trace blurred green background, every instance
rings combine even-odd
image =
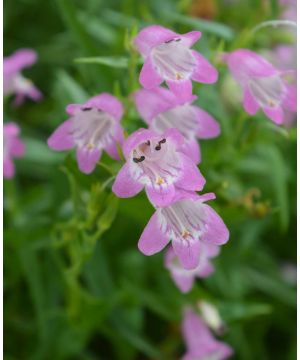
[[[180,327],[182,306],[206,299],[216,305],[228,327],[223,339],[235,349],[235,359],[296,359],[295,323],[296,295],[295,284],[296,242],[296,126],[276,128],[261,112],[251,118],[245,114],[239,101],[240,92],[235,88],[227,69],[216,60],[218,52],[244,47],[263,53],[272,51],[277,44],[294,42],[288,27],[266,28],[253,34],[251,30],[262,21],[279,18],[283,8],[275,1],[249,0],[147,1],[121,0],[49,1],[27,0],[4,0],[4,55],[9,55],[17,49],[27,47],[35,49],[39,55],[39,63],[23,72],[44,92],[44,99],[39,104],[28,101],[19,108],[13,108],[10,100],[5,101],[4,121],[15,121],[20,125],[26,146],[26,156],[17,161],[17,177],[4,183],[4,347],[6,360],[35,359],[106,359],[179,359],[184,350]],[[221,123],[222,133],[219,138],[201,142],[203,160],[199,167],[207,180],[205,192],[214,191],[218,199],[211,204],[221,214],[231,233],[231,239],[214,262],[216,270],[212,276],[197,283],[189,294],[183,296],[172,282],[163,264],[163,253],[146,258],[137,249],[137,241],[153,210],[143,193],[132,199],[119,200],[110,192],[111,178],[121,166],[107,157],[91,176],[79,174],[73,153],[55,153],[47,148],[46,140],[55,127],[66,119],[65,106],[69,103],[85,101],[89,97],[105,90],[121,97],[126,109],[123,125],[128,133],[144,125],[135,110],[129,94],[138,87],[139,56],[132,48],[131,39],[143,26],[155,23],[171,28],[178,32],[201,30],[203,34],[196,47],[219,68],[220,78],[216,85],[194,84],[194,91],[199,97],[197,103],[213,115]],[[87,57],[98,57],[87,63],[73,60]]]

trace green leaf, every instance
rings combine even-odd
[[[209,33],[223,38],[226,40],[231,40],[234,38],[235,34],[233,29],[226,25],[221,23],[206,20],[187,16],[179,14],[166,12],[164,15],[168,20],[180,23],[188,26],[193,28],[193,29]]]
[[[221,313],[223,319],[227,322],[238,321],[246,319],[251,319],[257,316],[266,315],[270,314],[272,311],[272,306],[268,304],[262,303],[254,303],[226,302],[222,302],[218,307]]]
[[[98,64],[116,68],[127,68],[129,64],[129,58],[125,57],[116,57],[110,56],[112,57],[94,57],[80,58],[73,60],[77,63],[94,64]]]

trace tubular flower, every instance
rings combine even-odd
[[[15,123],[11,122],[3,125],[3,137],[4,135],[3,142],[3,176],[6,178],[12,178],[15,173],[15,167],[13,162],[13,158],[21,157],[24,155],[25,149],[24,143],[19,139],[20,128]]]
[[[137,48],[145,60],[143,67],[140,74],[140,83],[144,88],[149,89],[159,86],[165,80],[169,87],[175,91],[181,91],[183,85],[191,89],[191,80],[202,83],[213,83],[217,81],[218,75],[217,71],[201,54],[190,48],[197,42],[201,36],[201,32],[194,31],[181,35],[158,25],[152,25],[143,29],[137,36],[134,41]]]
[[[229,235],[228,229],[218,214],[209,206],[203,203],[206,201],[215,198],[214,194],[211,193],[200,196],[194,193],[182,191],[179,190],[171,205],[162,208],[158,208],[146,226],[139,240],[138,246],[140,251],[147,256],[160,252],[171,240],[173,249],[180,262],[181,266],[186,270],[196,269],[199,264],[201,250],[203,249],[202,242],[218,245],[222,245],[228,241]]]
[[[21,105],[24,101],[26,96],[35,101],[39,101],[42,97],[42,93],[38,90],[30,80],[24,77],[21,73],[22,69],[29,67],[35,63],[37,59],[37,54],[34,50],[28,49],[22,49],[18,50],[10,56],[4,58],[3,63],[3,89],[4,95],[9,95],[16,94],[15,103],[16,106]]]
[[[198,191],[202,190],[205,180],[194,162],[185,155],[180,150],[184,143],[184,139],[177,129],[168,129],[161,135],[147,129],[140,129],[130,135],[124,143],[123,151],[127,161],[118,174],[112,188],[113,192],[120,197],[130,197],[135,195],[145,187],[147,195],[151,202],[156,206],[167,206],[173,199],[177,190],[183,189],[187,190]]]
[[[187,351],[181,360],[223,360],[227,359],[233,355],[233,349],[228,345],[215,339],[213,335],[200,316],[194,313],[191,308],[187,308],[184,313],[184,317],[182,325],[182,331],[185,343],[187,347]]]
[[[59,151],[68,150],[72,148],[77,148],[77,159],[78,165],[81,171],[87,174],[92,173],[104,150],[113,158],[118,161],[119,157],[116,144],[123,142],[123,131],[120,124],[120,120],[123,114],[123,107],[120,101],[113,96],[107,93],[103,93],[91,98],[85,104],[71,104],[66,107],[66,111],[71,117],[61,124],[48,139],[48,146],[53,149]]]
[[[296,112],[296,86],[288,83],[284,78],[289,72],[279,70],[261,56],[247,49],[239,49],[231,53],[224,55],[224,60],[226,61],[231,72],[236,81],[241,85],[244,95],[243,105],[246,112],[254,116],[260,107],[269,119],[278,124],[284,123],[284,109],[291,112]]]
[[[185,143],[183,146],[182,151],[196,163],[200,163],[200,148],[197,139],[207,139],[215,137],[220,134],[220,127],[214,118],[205,111],[198,107],[191,104],[197,97],[188,92],[186,92],[184,88],[181,94],[176,94],[164,88],[156,88],[152,90],[141,89],[134,94],[135,104],[141,116],[149,126],[150,129],[160,134],[170,128],[174,128],[178,129],[185,139]]]
[[[214,270],[214,268],[210,260],[213,257],[217,256],[219,253],[219,246],[212,244],[200,242],[200,249],[199,264],[195,269],[189,270],[184,269],[176,256],[172,247],[169,247],[165,255],[165,264],[166,268],[170,271],[171,276],[176,285],[180,290],[181,292],[185,293],[189,292],[192,288],[194,282],[196,277],[204,278],[210,275]]]

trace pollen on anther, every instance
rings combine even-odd
[[[165,183],[164,179],[160,177],[157,177],[156,179],[156,183],[157,185],[161,185]]]
[[[86,147],[88,150],[92,150],[94,148],[94,144],[90,143],[86,145]]]
[[[176,80],[181,80],[183,78],[181,74],[177,72],[175,75],[176,76]]]
[[[186,239],[191,236],[191,233],[189,231],[185,230],[182,232],[182,236],[185,240]]]

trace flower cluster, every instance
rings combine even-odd
[[[229,240],[229,231],[220,216],[206,202],[215,198],[214,193],[198,194],[204,188],[205,180],[198,167],[201,160],[201,153],[198,140],[216,138],[220,133],[220,127],[217,121],[208,113],[193,103],[197,98],[193,93],[192,81],[209,84],[215,83],[218,78],[218,71],[203,56],[191,48],[201,37],[201,32],[193,31],[182,35],[157,25],[145,27],[135,38],[134,43],[144,60],[139,79],[142,88],[132,94],[136,108],[146,126],[135,131],[125,138],[121,123],[123,112],[123,106],[117,98],[107,93],[103,93],[93,97],[83,104],[69,104],[66,109],[69,118],[60,125],[48,139],[49,148],[60,151],[76,148],[76,155],[79,169],[88,175],[94,170],[104,150],[113,159],[120,160],[121,149],[125,162],[118,173],[112,186],[112,191],[120,198],[132,197],[144,190],[155,211],[145,228],[138,242],[138,249],[148,257],[165,249],[165,265],[179,290],[185,293],[191,290],[195,279],[207,277],[215,270],[211,260],[219,254],[221,246]],[[275,124],[282,124],[284,119],[284,110],[296,111],[296,88],[285,79],[287,72],[278,70],[269,62],[250,50],[238,49],[231,53],[223,54],[223,58],[236,81],[241,85],[244,95],[244,110],[253,116],[260,108]],[[225,359],[232,355],[232,349],[225,344],[215,340],[202,319],[195,314],[191,309],[187,309],[184,316],[183,333],[188,350],[183,359]]]
[[[37,89],[31,81],[23,76],[21,72],[23,69],[29,67],[35,63],[37,59],[37,53],[31,49],[19,49],[10,56],[3,59],[3,95],[6,96],[15,95],[14,105],[17,106],[21,105],[24,101],[26,97],[28,97],[35,101],[41,100],[42,96],[41,92]],[[15,173],[15,168],[13,158],[22,157],[25,152],[25,144],[19,139],[20,127],[13,122],[3,124],[3,174],[4,178],[12,178]]]

